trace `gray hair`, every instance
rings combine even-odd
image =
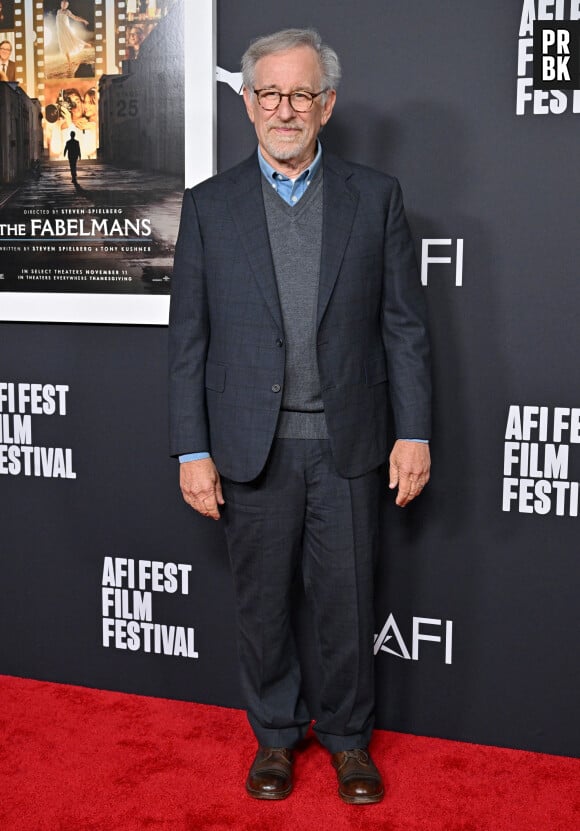
[[[282,30],[266,36],[260,37],[252,41],[242,58],[241,65],[244,86],[253,92],[255,81],[255,67],[258,60],[268,55],[304,46],[312,48],[318,55],[322,77],[321,81],[323,89],[336,89],[340,81],[341,71],[339,59],[335,51],[329,46],[323,43],[319,33],[313,29],[294,29]]]

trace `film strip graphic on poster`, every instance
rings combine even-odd
[[[165,324],[167,318],[173,256],[183,189],[214,173],[214,0],[0,0],[0,319]]]

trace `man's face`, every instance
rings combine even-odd
[[[283,98],[278,108],[272,111],[265,111],[248,89],[244,87],[244,98],[248,115],[254,125],[262,153],[268,162],[275,168],[277,162],[288,163],[299,168],[308,164],[314,156],[317,136],[321,128],[329,119],[334,106],[336,94],[334,90],[328,91],[324,104],[321,96],[315,98],[310,112],[298,113],[291,109],[288,98]],[[286,93],[300,90],[317,93],[321,90],[321,75],[318,57],[315,51],[308,46],[301,46],[290,50],[271,54],[260,59],[255,66],[255,89],[271,89]]]
[[[0,45],[0,62],[8,61],[10,59],[12,47],[10,43]]]
[[[133,46],[137,45],[138,47],[142,43],[143,39],[143,35],[141,31],[136,29],[134,29],[129,32],[128,40],[129,38],[129,43]]]

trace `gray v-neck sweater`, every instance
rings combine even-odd
[[[281,198],[266,180],[262,178],[262,188],[271,248],[283,320],[286,348],[285,379],[280,415],[276,432],[278,438],[328,439],[316,354],[316,324],[321,255],[323,200],[323,176],[320,168],[296,206],[290,206]]]

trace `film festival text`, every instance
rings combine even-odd
[[[189,595],[189,579],[192,566],[188,564],[106,556],[104,560],[102,579],[102,647],[196,659],[200,656],[195,648],[195,628],[158,623],[153,621],[153,595],[163,593]]]
[[[33,441],[33,417],[62,417],[67,415],[67,401],[69,386],[65,384],[0,382],[0,473],[4,475],[62,479],[76,479],[76,474],[73,468],[72,449],[68,448],[45,446],[34,446]]]
[[[507,512],[514,511],[525,514],[533,514],[578,517],[579,483],[570,479],[570,451],[572,446],[580,444],[580,408],[512,405],[509,409],[505,434],[504,453],[503,510]]]

